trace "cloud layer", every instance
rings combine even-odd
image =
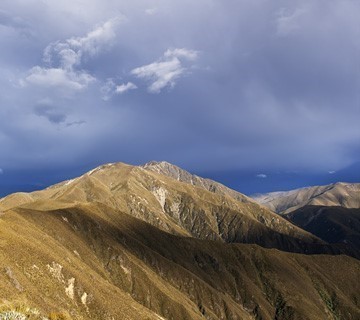
[[[209,172],[230,170],[251,172],[251,179],[271,181],[274,172],[300,172],[311,174],[337,172],[360,161],[359,90],[359,37],[360,4],[354,0],[325,1],[321,0],[269,1],[154,1],[137,0],[125,2],[92,0],[87,2],[66,0],[55,2],[30,0],[25,3],[19,0],[3,0],[0,6],[0,166],[5,172],[43,168],[65,172],[104,162],[120,161],[139,163],[154,159],[172,161],[191,170]],[[256,178],[258,172],[267,172],[267,179]]]

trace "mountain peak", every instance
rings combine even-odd
[[[185,171],[186,170],[182,169],[178,166],[173,164],[166,161],[155,161],[153,160],[148,162],[143,165],[139,166],[147,169],[148,168],[158,168],[165,169],[165,168],[169,169],[173,169]]]
[[[215,319],[271,319],[280,310],[276,304],[280,301],[281,312],[287,310],[282,319],[290,314],[293,318],[322,319],[327,302],[318,291],[320,286],[326,296],[336,293],[336,313],[354,312],[353,320],[359,314],[357,304],[351,301],[360,289],[356,278],[359,267],[358,260],[345,257],[326,257],[325,253],[331,254],[344,253],[358,257],[356,232],[357,220],[356,213],[341,211],[336,217],[335,224],[331,219],[323,220],[334,226],[347,226],[334,233],[327,224],[317,229],[332,237],[326,239],[343,242],[331,245],[317,237],[297,227],[286,219],[251,201],[245,196],[214,181],[196,176],[169,163],[153,161],[141,167],[118,163],[102,165],[78,177],[37,192],[9,196],[0,202],[1,241],[0,260],[4,271],[0,273],[0,320],[3,313],[1,301],[13,299],[19,294],[40,309],[36,297],[46,294],[44,310],[57,307],[55,314],[65,306],[69,308],[76,319],[182,319],[186,320]],[[310,221],[313,215],[325,219],[323,213],[310,208],[303,214],[295,215],[294,221]],[[299,296],[288,307],[285,299],[295,295]],[[290,252],[305,253],[324,253],[320,255],[294,255]],[[344,229],[347,233],[348,237],[341,236]],[[264,288],[271,288],[270,296]],[[315,224],[319,218],[311,220]]]
[[[253,200],[238,192],[232,189],[231,189],[220,183],[207,178],[203,178],[189,172],[177,166],[165,161],[151,161],[142,166],[145,169],[172,178],[176,180],[196,186],[217,194],[225,195],[229,196],[238,201],[245,202],[254,202]]]
[[[193,175],[187,171],[175,165],[165,161],[151,161],[141,166],[143,168],[157,173],[162,174],[175,179],[179,181],[181,181],[193,184],[192,179]]]

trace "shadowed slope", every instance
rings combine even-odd
[[[307,256],[260,248],[255,245],[230,244],[171,235],[129,215],[98,203],[62,205],[62,209],[56,209],[61,202],[46,200],[40,203],[33,203],[7,212],[0,217],[0,264],[0,298],[9,300],[22,298],[45,313],[51,310],[68,311],[74,319],[160,319],[159,315],[166,319],[312,319],[332,319],[341,315],[342,319],[357,319],[360,315],[360,283],[353,280],[360,274],[360,262],[347,256]]]
[[[360,209],[352,209],[340,207],[308,206],[306,206],[285,215],[293,223],[317,236],[327,242],[333,244],[338,244],[343,247],[348,247],[360,257]]]

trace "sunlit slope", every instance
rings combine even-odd
[[[360,208],[360,183],[336,183],[331,185],[310,187],[299,189],[283,192],[276,192],[255,196],[254,199],[261,204],[278,213],[287,213],[297,209],[308,205],[319,206],[339,206],[347,208]]]
[[[28,203],[35,202],[40,205],[41,201],[48,200],[56,201],[55,207],[62,203],[76,204],[97,202],[129,214],[165,231],[173,234],[211,240],[217,240],[226,242],[255,243],[265,247],[273,247],[289,251],[304,252],[323,252],[317,247],[322,243],[319,239],[297,227],[281,217],[239,194],[241,201],[237,200],[226,192],[212,192],[203,187],[184,182],[148,169],[117,163],[99,167],[75,179],[58,184],[42,191],[32,193],[26,196],[22,194],[10,196],[0,201],[0,207],[4,210],[18,206],[17,197],[21,196],[18,203],[23,206],[27,198]],[[309,249],[309,244],[314,244],[314,250]]]
[[[192,174],[181,168],[165,161],[158,162],[153,161],[141,166],[147,170],[161,174],[179,181],[183,182],[199,187],[217,194],[230,196],[236,200],[243,202],[255,202],[250,198],[241,193],[229,188],[224,185],[213,180],[200,177],[196,175]]]

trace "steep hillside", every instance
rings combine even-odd
[[[36,311],[38,315],[46,315],[48,319],[177,319],[189,320],[204,319],[285,319],[360,319],[360,282],[355,280],[360,276],[360,261],[346,256],[292,254],[247,244],[229,244],[219,241],[204,240],[167,233],[139,219],[108,206],[92,201],[88,203],[67,203],[60,200],[47,199],[35,201],[4,212],[0,217],[0,301],[6,302],[7,306],[0,306],[0,315],[11,308],[17,300]]]
[[[284,192],[276,192],[254,196],[254,200],[273,211],[281,214],[290,212],[297,209],[308,205],[321,206],[339,206],[347,208],[360,208],[360,183],[336,183],[331,185],[310,187]]]
[[[305,206],[285,215],[289,220],[298,226],[308,231],[329,243],[346,245],[352,248],[352,250],[360,252],[360,209],[352,209],[340,207],[309,206]]]
[[[101,166],[75,179],[63,182],[42,191],[35,192],[28,195],[16,194],[5,198],[0,201],[0,210],[8,210],[19,205],[23,206],[27,203],[33,203],[37,206],[41,206],[41,201],[48,200],[56,201],[56,206],[60,203],[76,204],[83,203],[101,203],[116,210],[127,213],[148,223],[162,230],[178,235],[225,242],[250,243],[255,243],[265,247],[277,248],[288,251],[303,252],[332,252],[332,249],[325,245],[321,240],[297,227],[281,217],[241,195],[213,182],[217,187],[210,192],[207,187],[194,185],[185,179],[175,179],[149,169],[150,165],[145,168],[132,166],[120,163]],[[188,176],[181,170],[181,176]],[[241,202],[235,199],[241,197]],[[203,181],[199,177],[197,181]]]

